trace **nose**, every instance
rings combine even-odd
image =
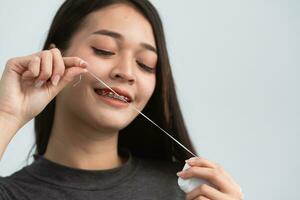
[[[119,80],[124,82],[128,82],[129,84],[133,84],[136,80],[136,78],[134,72],[134,64],[132,60],[128,57],[124,58],[125,57],[121,58],[120,58],[111,71],[111,78],[115,80]]]

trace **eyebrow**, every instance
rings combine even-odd
[[[124,39],[123,35],[117,32],[112,31],[104,29],[100,30],[99,30],[92,33],[93,34],[99,35],[103,35],[111,37],[118,40],[124,40]],[[141,46],[145,49],[152,51],[157,54],[157,52],[156,48],[149,44],[145,43],[140,43]]]

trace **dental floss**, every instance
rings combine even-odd
[[[182,179],[180,176],[178,179],[178,184],[181,189],[182,190],[186,193],[188,193],[195,189],[197,187],[203,184],[209,184],[206,180],[198,178],[196,178]],[[124,101],[131,106],[132,106],[133,109],[140,114],[158,128],[162,131],[174,141],[188,152],[195,157],[199,157],[198,156],[191,152],[191,151],[178,141],[166,131],[145,115],[134,106],[128,102],[127,102],[125,98],[122,98],[123,100]],[[120,95],[116,92],[109,86],[103,81],[94,74],[88,70],[88,73],[101,83],[110,90],[116,95],[120,97]],[[81,82],[82,78],[80,74],[79,82],[78,80],[73,86],[74,87],[78,85]],[[186,170],[187,169],[191,167],[186,163],[182,171]]]
[[[132,106],[132,108],[148,120],[162,131],[166,134],[172,139],[176,142],[183,148],[191,154],[196,157],[198,157],[194,154],[188,149],[173,137],[167,132],[159,126],[149,118],[140,111],[138,109],[128,102],[123,98],[123,100],[127,103]],[[115,94],[118,96],[121,96],[117,93],[104,82],[92,73],[89,70],[88,73],[90,73],[93,77],[99,81],[109,89]]]
[[[77,82],[72,86],[75,87],[76,86],[81,82],[82,78],[81,73],[78,81],[79,82]]]

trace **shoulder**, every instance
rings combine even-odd
[[[24,198],[24,184],[32,182],[31,178],[28,174],[26,170],[26,167],[23,167],[23,168],[19,170],[8,176],[3,177],[2,175],[0,178],[0,200],[6,200],[17,199],[17,197],[23,196]]]
[[[9,192],[7,188],[7,178],[5,177],[0,177],[0,200],[6,200],[10,199],[9,196],[8,192]]]
[[[11,180],[13,176],[14,175],[9,175],[11,176],[2,177],[1,175],[0,180],[0,200],[8,200],[13,199],[12,197],[13,193],[12,188],[14,187],[13,184],[12,180]]]

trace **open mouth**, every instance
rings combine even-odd
[[[105,88],[101,89],[94,89],[95,92],[99,95],[107,98],[111,98],[111,99],[119,101],[124,103],[128,103],[132,102],[132,100],[130,96],[117,91],[116,90],[112,88],[117,94],[116,94],[109,89],[108,88]]]

